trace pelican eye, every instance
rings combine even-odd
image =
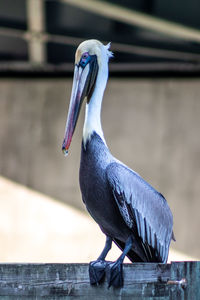
[[[79,67],[80,66],[83,68],[86,66],[89,61],[90,61],[91,57],[88,52],[87,52],[83,53],[83,54],[79,63]]]

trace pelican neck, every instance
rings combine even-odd
[[[108,76],[108,61],[107,63],[107,67],[105,64],[104,67],[99,68],[99,71],[97,76],[95,88],[90,100],[89,103],[86,104],[85,117],[84,125],[83,130],[83,142],[85,146],[87,142],[89,140],[90,140],[92,134],[95,132],[99,135],[106,145],[106,143],[104,137],[104,136],[101,123],[101,109],[103,97],[107,82]]]

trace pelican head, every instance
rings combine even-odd
[[[68,154],[68,150],[70,146],[72,138],[76,125],[83,100],[86,99],[87,104],[89,104],[96,85],[97,80],[99,73],[103,70],[103,65],[108,64],[108,61],[112,54],[109,50],[110,44],[104,46],[100,41],[91,39],[93,40],[87,40],[81,43],[78,47],[76,51],[75,58],[75,64],[73,82],[68,115],[66,125],[65,135],[62,147],[63,152],[66,156]]]

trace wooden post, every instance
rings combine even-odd
[[[73,299],[73,297],[78,297],[83,300],[90,299],[141,299],[149,300],[154,298],[159,299],[189,299],[196,300],[200,299],[200,261],[196,262],[174,262],[171,264],[145,263],[125,264],[123,268],[124,272],[124,288],[107,288],[107,284],[106,279],[103,284],[96,286],[91,286],[89,281],[88,272],[88,264],[0,264],[0,299],[20,299],[36,299],[43,297],[50,299]]]

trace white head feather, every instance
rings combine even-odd
[[[83,131],[83,141],[86,146],[86,142],[90,139],[92,134],[94,131],[105,141],[101,125],[101,119],[100,117],[102,100],[108,77],[108,62],[111,57],[113,57],[113,53],[109,50],[110,48],[110,43],[103,45],[100,41],[92,39],[93,40],[88,40],[81,43],[77,49],[75,57],[75,63],[78,64],[80,60],[83,53],[87,52],[91,55],[96,55],[98,64],[98,73],[96,81],[95,88],[91,97],[89,104],[86,104],[86,109],[84,126]]]

